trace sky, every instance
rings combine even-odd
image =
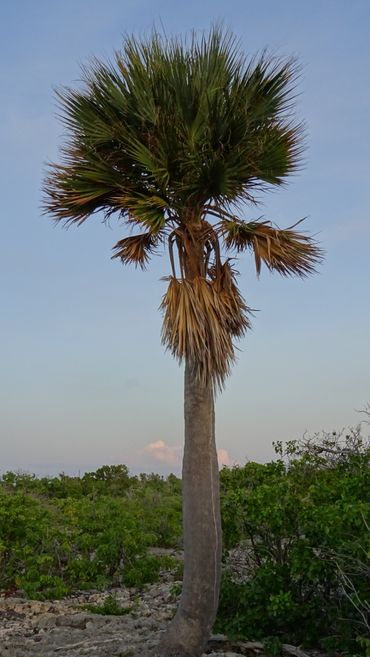
[[[370,4],[367,0],[260,1],[224,0],[63,0],[2,0],[0,11],[0,157],[1,185],[0,294],[0,471],[19,469],[41,474],[78,473],[106,464],[125,463],[132,471],[179,472],[183,437],[183,371],[160,344],[161,317],[158,309],[166,284],[159,279],[170,271],[166,258],[155,258],[146,273],[110,260],[112,247],[122,234],[113,219],[108,228],[96,216],[82,226],[64,230],[40,213],[41,187],[47,161],[57,161],[64,131],[56,115],[55,87],[80,85],[81,68],[93,55],[106,61],[121,45],[125,33],[147,36],[154,27],[170,36],[206,29],[217,20],[235,32],[244,51],[251,56],[264,49],[283,57],[297,56],[302,71],[297,90],[297,116],[305,121],[308,135],[304,169],[285,188],[264,196],[260,209],[245,207],[245,220],[263,215],[283,228],[306,216],[305,229],[316,236],[327,254],[317,274],[309,279],[285,279],[264,270],[257,281],[250,256],[239,259],[240,287],[250,307],[257,309],[252,330],[239,344],[238,361],[216,406],[217,441],[221,463],[244,463],[246,459],[264,462],[273,457],[272,443],[359,424],[360,411],[370,400],[370,167],[370,42],[368,35]]]

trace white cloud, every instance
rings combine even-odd
[[[181,463],[182,451],[182,447],[176,446],[170,446],[166,444],[162,439],[157,441],[153,442],[144,447],[143,453],[151,455],[155,460],[165,463],[171,466],[179,466]]]

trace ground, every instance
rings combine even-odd
[[[136,657],[143,652],[149,654],[156,644],[162,632],[173,615],[177,602],[173,590],[177,583],[172,581],[163,581],[152,585],[141,591],[135,589],[121,588],[103,593],[94,591],[80,593],[60,601],[47,602],[29,601],[22,597],[8,597],[0,599],[0,657],[96,657]],[[215,636],[210,641],[206,657],[230,657],[243,655],[249,657],[263,657],[263,651],[260,643],[246,642],[233,643],[225,641],[225,637]],[[122,616],[92,614],[83,607],[87,604],[102,604],[107,597],[113,594],[118,604],[130,612]],[[283,654],[287,656],[304,657],[305,653],[287,645]]]

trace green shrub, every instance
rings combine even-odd
[[[369,544],[369,494],[370,488],[369,465],[370,451],[369,444],[362,440],[357,430],[341,441],[335,434],[304,446],[291,442],[284,453],[281,443],[277,445],[279,460],[265,465],[249,463],[243,468],[224,469],[221,474],[224,539],[227,549],[243,544],[247,572],[243,580],[226,570],[222,583],[217,629],[235,637],[257,639],[272,636],[292,643],[329,650],[357,650],[356,637],[362,634],[369,619],[367,603],[370,591]],[[359,606],[364,615],[358,613]]]
[[[125,466],[105,466],[80,478],[61,475],[56,478],[38,478],[22,473],[5,473],[0,480],[0,591],[17,587],[23,589],[28,597],[40,599],[59,598],[74,590],[97,588],[101,589],[124,582],[132,586],[154,581],[163,566],[162,562],[145,555],[149,546],[176,547],[181,531],[181,501],[178,480],[173,476],[167,480],[157,476],[129,477]]]
[[[302,445],[294,442],[276,444],[277,459],[268,464],[248,463],[243,467],[224,468],[221,473],[221,491],[223,534],[225,549],[219,612],[215,629],[233,638],[263,640],[268,654],[277,655],[283,642],[331,651],[339,650],[344,657],[369,655],[370,532],[369,475],[370,448],[357,429],[344,438],[331,434]],[[26,473],[5,473],[0,479],[0,591],[20,587],[29,598],[46,599],[60,598],[74,590],[97,589],[118,585],[141,587],[156,580],[163,569],[169,569],[181,580],[183,564],[172,557],[149,554],[148,547],[178,547],[181,535],[181,481],[172,475],[166,480],[156,475],[129,476],[126,466],[105,466],[81,477],[38,478]],[[237,574],[228,555],[236,547],[243,556],[244,572]],[[120,608],[114,598],[107,598],[97,613],[117,613]],[[171,593],[176,596],[180,589],[176,583]]]
[[[113,615],[118,616],[130,614],[132,610],[131,606],[124,608],[120,606],[115,597],[110,595],[105,598],[104,603],[96,605],[90,604],[83,605],[83,608],[90,612],[95,614],[106,615]]]

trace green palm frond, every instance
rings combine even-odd
[[[122,195],[114,197],[117,204],[126,207],[127,218],[128,222],[144,226],[148,228],[154,236],[164,229],[166,222],[166,212],[168,204],[165,200],[155,195],[135,193],[128,194],[122,193]]]
[[[279,229],[267,221],[258,221],[246,222],[236,218],[232,219],[223,219],[220,225],[220,231],[223,236],[226,249],[233,249],[240,253],[248,249],[252,251],[254,255],[257,274],[260,274],[262,261],[269,270],[274,270],[284,276],[295,275],[303,277],[314,272],[317,265],[322,260],[323,252],[311,237],[295,230],[296,225],[285,229]]]
[[[199,39],[194,35],[189,44],[174,39],[166,41],[156,34],[144,43],[128,37],[113,63],[107,64],[94,60],[83,71],[84,86],[79,90],[65,88],[58,93],[61,116],[70,137],[62,152],[62,165],[51,165],[45,184],[44,208],[58,220],[80,223],[96,211],[126,216],[129,210],[124,199],[137,194],[152,194],[167,199],[169,209],[180,218],[186,205],[200,206],[212,201],[222,204],[244,199],[253,202],[259,189],[281,184],[299,166],[302,147],[302,126],[291,118],[291,108],[297,71],[294,61],[285,62],[264,55],[247,63],[233,37],[216,28]]]
[[[99,209],[105,210],[108,215],[114,205],[113,197],[116,193],[118,184],[122,184],[122,178],[117,172],[108,170],[105,164],[101,159],[91,155],[86,159],[82,153],[77,153],[77,148],[75,153],[70,152],[66,158],[64,165],[50,165],[48,174],[44,183],[44,190],[47,195],[44,204],[45,211],[50,212],[55,220],[80,224]]]

